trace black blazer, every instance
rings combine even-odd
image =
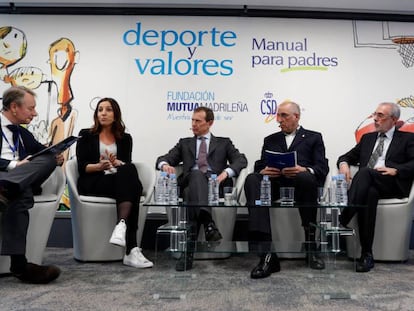
[[[99,144],[99,134],[92,134],[89,129],[82,129],[79,133],[80,138],[77,143],[76,150],[79,174],[78,187],[80,189],[89,189],[89,185],[93,184],[95,180],[104,174],[103,172],[86,173],[85,169],[88,164],[93,164],[98,163],[100,159]],[[117,159],[118,159],[126,163],[131,163],[132,151],[132,139],[131,134],[125,133],[122,138],[116,140],[117,150]]]
[[[229,166],[235,173],[237,177],[241,170],[247,166],[247,160],[244,154],[240,153],[229,138],[225,137],[217,137],[212,134],[207,158],[209,165],[214,173],[219,174]],[[163,161],[167,162],[170,166],[176,166],[182,163],[183,165],[183,178],[190,172],[196,161],[196,144],[197,136],[192,136],[194,137],[181,138],[177,144],[166,154],[159,157],[156,161],[156,167],[158,170],[158,164]]]
[[[278,132],[265,137],[261,153],[261,158],[255,162],[254,170],[257,174],[266,167],[265,150],[280,152],[296,151],[297,155],[297,164],[301,166],[314,169],[313,170],[319,186],[325,184],[325,179],[329,171],[328,161],[325,155],[325,148],[321,134],[315,131],[307,130],[302,127],[300,127],[297,132],[294,139],[289,148],[287,148],[284,132]]]
[[[45,146],[36,140],[32,133],[29,132],[25,127],[21,127],[20,132],[22,141],[27,154],[30,155],[30,154],[34,154],[46,148]],[[2,171],[6,171],[8,166],[10,162],[11,161],[3,158],[0,158],[0,170]],[[4,138],[3,139],[3,134],[1,126],[0,127],[1,138],[0,141],[0,150],[1,150]]]
[[[396,178],[397,183],[404,194],[408,194],[411,188],[414,176],[414,134],[396,130],[385,156],[385,166],[397,169],[398,171]],[[376,142],[378,134],[376,131],[362,136],[360,142],[348,152],[338,158],[337,164],[338,168],[341,162],[346,162],[350,165],[365,167],[368,163]]]

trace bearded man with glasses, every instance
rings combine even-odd
[[[374,266],[374,259],[372,249],[375,229],[377,206],[378,200],[384,198],[402,198],[408,196],[414,178],[414,134],[406,132],[399,131],[396,126],[400,116],[400,109],[397,104],[385,102],[380,104],[372,115],[376,131],[362,136],[360,142],[348,152],[338,158],[337,163],[340,173],[345,174],[347,182],[351,182],[350,165],[360,166],[358,172],[352,180],[348,196],[348,201],[351,206],[346,207],[340,216],[340,224],[345,227],[357,213],[360,237],[361,255],[356,267],[356,272],[369,272]]]

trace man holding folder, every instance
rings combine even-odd
[[[310,223],[316,223],[317,209],[317,187],[322,186],[329,171],[328,162],[325,156],[325,149],[321,133],[304,129],[299,125],[300,115],[300,106],[292,101],[285,101],[279,105],[277,112],[277,121],[282,131],[267,136],[264,140],[260,159],[255,162],[254,173],[247,176],[244,187],[249,213],[249,241],[272,241],[269,212],[268,208],[253,207],[260,196],[260,185],[263,175],[268,175],[271,183],[273,201],[278,200],[280,187],[295,187],[295,201],[300,204],[305,204],[307,207],[300,207],[299,211],[305,233],[306,244],[308,248],[307,258],[312,269],[325,269],[324,261],[316,254],[315,227]],[[276,252],[260,253],[260,262],[251,272],[251,278],[261,278],[268,277],[271,273],[280,271],[280,265]],[[267,160],[268,151],[286,153],[296,151],[297,161],[296,166],[281,168],[272,167]]]
[[[48,152],[29,160],[29,156],[46,148],[37,141],[31,133],[19,124],[29,124],[37,114],[36,109],[35,93],[31,90],[24,87],[11,87],[3,93],[3,107],[0,117],[1,124],[0,129],[2,137],[0,141],[0,211],[2,218],[1,226],[2,236],[1,255],[10,256],[11,260],[10,270],[13,276],[26,283],[41,284],[49,283],[57,278],[60,273],[60,269],[52,265],[39,265],[28,262],[26,255],[26,238],[29,222],[29,215],[28,210],[33,207],[34,202],[33,197],[34,193],[41,190],[40,186],[46,180],[57,166],[63,164],[63,156]]]

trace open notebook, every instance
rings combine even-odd
[[[68,148],[80,138],[80,136],[69,136],[61,141],[38,152],[30,156],[29,159],[30,160],[34,159],[36,157],[46,153],[60,154]]]

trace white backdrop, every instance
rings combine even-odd
[[[92,111],[97,97],[111,96],[120,103],[125,123],[134,140],[133,160],[155,164],[156,157],[167,152],[180,137],[192,135],[190,130],[192,109],[196,104],[213,106],[217,119],[211,131],[218,136],[230,136],[240,151],[245,153],[251,166],[258,157],[264,136],[278,130],[277,124],[262,100],[275,104],[291,98],[302,106],[301,124],[307,128],[322,132],[332,173],[337,157],[355,144],[354,130],[383,101],[395,101],[412,96],[413,68],[403,65],[397,51],[398,46],[388,40],[384,48],[376,46],[372,40],[382,40],[383,22],[356,22],[340,20],[285,19],[267,18],[143,16],[66,16],[0,15],[0,27],[11,26],[21,30],[27,38],[27,52],[20,61],[2,70],[4,75],[19,67],[33,66],[40,68],[46,81],[52,79],[48,59],[49,44],[62,37],[72,41],[79,55],[70,82],[74,97],[71,104],[78,112],[74,133],[92,124]],[[57,112],[56,86],[52,88],[49,113],[47,109],[48,103],[47,83],[37,88],[39,118],[34,121],[34,125],[42,120],[56,118]],[[196,96],[209,94],[207,100],[192,99],[176,100],[177,95]],[[406,120],[413,115],[412,107],[402,108],[402,119]],[[194,67],[197,62],[201,64],[208,63],[207,74],[200,69],[194,74]],[[191,72],[179,75],[174,68],[178,61],[178,72],[191,63]],[[414,26],[409,23],[393,23],[408,31]],[[170,43],[175,34],[182,35],[182,42]],[[11,85],[0,79],[0,92]],[[137,39],[130,31],[137,30],[138,24],[141,28]],[[160,38],[164,33],[167,46],[162,47]],[[289,61],[297,60],[298,64],[289,66]],[[123,35],[129,31],[127,45]],[[259,42],[266,42],[266,51]],[[168,111],[173,105],[177,110]]]

